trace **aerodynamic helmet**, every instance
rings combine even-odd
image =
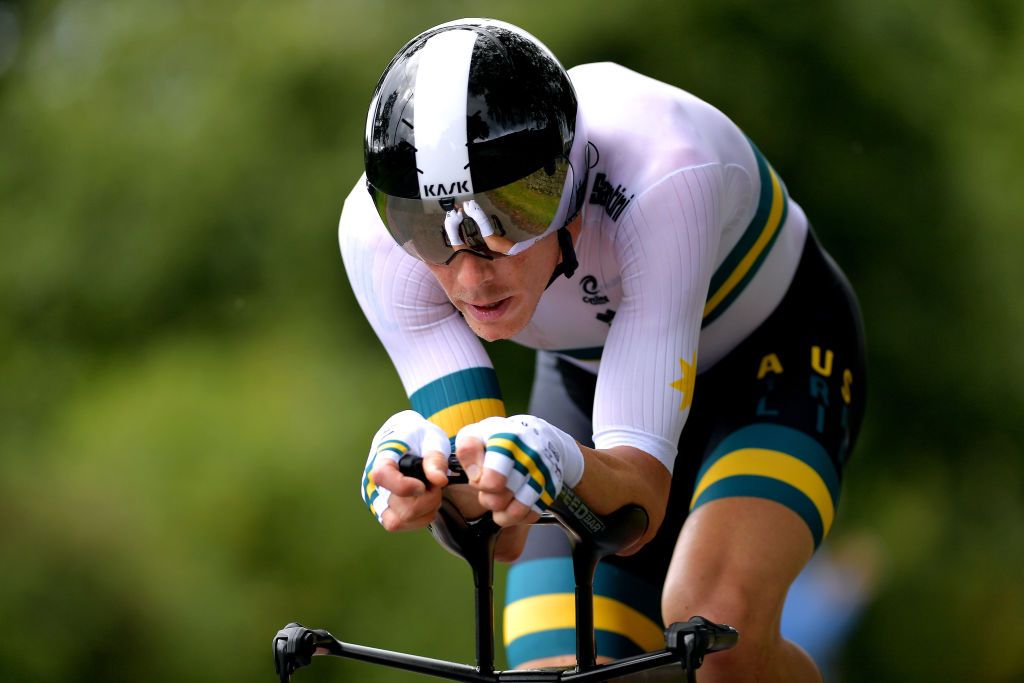
[[[432,264],[447,264],[464,249],[485,258],[519,253],[543,237],[566,226],[581,210],[587,177],[587,142],[574,88],[565,70],[551,52],[532,35],[513,25],[489,19],[462,19],[429,29],[405,44],[382,74],[369,107],[364,145],[367,186],[380,216],[393,238],[410,254]],[[568,232],[562,229],[558,238],[563,250],[561,273],[576,267]]]

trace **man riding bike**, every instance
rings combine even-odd
[[[841,479],[863,415],[865,390],[863,337],[857,301],[846,279],[822,248],[781,179],[752,142],[725,115],[691,94],[610,63],[580,65],[567,72],[541,42],[518,27],[494,20],[464,19],[430,29],[403,46],[382,75],[368,111],[364,175],[346,200],[338,229],[342,256],[358,302],[395,364],[413,407],[388,419],[374,438],[360,485],[365,502],[388,531],[422,528],[433,520],[444,494],[471,518],[490,510],[503,531],[497,557],[511,561],[504,624],[509,664],[525,668],[573,663],[572,574],[568,543],[556,529],[528,526],[566,484],[600,514],[633,502],[646,508],[652,523],[638,544],[600,564],[595,582],[595,627],[599,654],[604,661],[662,647],[662,626],[698,614],[739,628],[740,645],[707,661],[701,680],[821,680],[808,655],[780,636],[779,621],[788,587],[831,528]],[[497,380],[481,340],[509,339],[538,351],[529,414],[506,417]],[[395,462],[407,451],[422,456],[430,487],[400,474]],[[453,448],[470,479],[469,487],[446,487],[447,457]]]

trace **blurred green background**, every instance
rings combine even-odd
[[[753,3],[740,0],[587,2],[326,1],[0,0],[0,681],[273,681],[270,636],[290,619],[327,627],[344,639],[438,656],[472,659],[469,573],[460,561],[440,551],[424,533],[386,536],[364,509],[355,489],[370,437],[383,418],[406,405],[395,373],[354,303],[337,251],[336,223],[344,198],[361,171],[361,137],[371,91],[389,58],[412,35],[443,20],[485,14],[518,23],[545,41],[567,65],[610,59],[689,90],[730,114],[771,159],[860,293],[869,340],[870,394],[866,426],[848,476],[834,538],[868,538],[875,549],[877,591],[838,666],[843,680],[1024,681],[1024,351],[1024,268],[1024,5],[1016,0],[883,0]],[[530,353],[500,343],[492,346],[511,409],[524,409]],[[314,681],[417,679],[355,663],[319,662],[303,678]]]

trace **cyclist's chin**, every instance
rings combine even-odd
[[[480,325],[470,324],[470,327],[476,335],[486,341],[491,342],[502,340],[507,340],[515,336],[521,330],[523,326],[519,326],[513,329],[508,327],[500,328],[493,325]]]

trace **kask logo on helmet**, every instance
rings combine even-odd
[[[423,197],[442,197],[460,194],[467,194],[470,192],[469,187],[469,180],[455,181],[447,184],[445,183],[429,184],[423,185]]]

